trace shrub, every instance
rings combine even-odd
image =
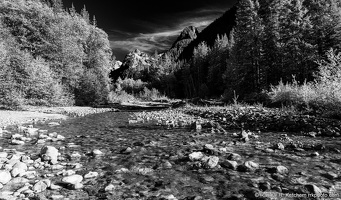
[[[137,94],[141,92],[144,88],[146,84],[146,83],[140,80],[141,79],[136,80],[129,78],[123,79],[125,80],[118,79],[115,85],[116,85],[116,91],[118,92],[123,90],[124,91],[130,94]]]
[[[111,93],[110,91],[109,98],[109,102],[112,103],[117,103],[128,102],[135,101],[136,99],[133,95],[129,94],[128,93],[124,91],[116,92],[112,91]]]
[[[163,95],[161,95],[159,91],[157,89],[153,88],[151,90],[146,87],[144,87],[143,91],[140,92],[139,98],[141,98],[143,100],[153,100],[164,99],[168,99]]]
[[[288,106],[295,106],[298,108],[304,104],[304,108],[311,108],[316,111],[321,111],[324,113],[328,113],[328,116],[339,116],[340,114],[339,110],[341,109],[341,53],[336,54],[333,50],[329,50],[327,54],[327,60],[324,60],[317,62],[319,65],[319,70],[316,76],[316,81],[309,83],[305,82],[300,86],[294,78],[293,81],[294,82],[283,84],[282,80],[277,86],[272,86],[270,92],[268,93],[273,103]]]

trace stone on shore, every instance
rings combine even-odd
[[[83,178],[81,175],[75,174],[73,175],[71,175],[63,178],[62,181],[64,183],[75,185],[78,183],[82,182]]]
[[[57,163],[58,155],[59,154],[57,149],[55,147],[49,146],[45,146],[41,149],[41,153],[40,154],[43,161],[50,161],[52,163]]]
[[[189,155],[189,159],[192,161],[194,161],[202,159],[204,156],[205,155],[201,152],[194,152],[190,154]]]
[[[3,185],[8,183],[12,178],[10,172],[6,170],[0,170],[0,183],[3,184]]]

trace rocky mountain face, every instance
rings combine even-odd
[[[183,52],[184,48],[188,46],[192,41],[196,39],[199,33],[199,32],[196,27],[192,26],[188,26],[190,27],[186,27],[181,33],[168,52],[169,55],[173,58],[177,59],[182,52]]]
[[[217,35],[223,35],[225,34],[229,36],[230,33],[236,23],[236,13],[237,9],[236,6],[234,6],[223,14],[220,18],[217,19],[209,25],[199,33],[197,31],[196,36],[197,37],[192,37],[192,40],[186,40],[186,37],[184,36],[184,43],[186,43],[185,41],[189,41],[187,45],[183,45],[183,49],[179,52],[177,59],[182,60],[186,59],[187,60],[191,58],[193,53],[194,48],[200,44],[202,42],[206,42],[208,46],[213,46],[214,42],[217,37]],[[184,30],[181,34],[178,39],[173,45],[171,49],[168,51],[172,52],[175,45],[176,47],[178,40],[182,38],[183,32],[185,36],[187,32],[188,36],[193,36],[196,34]],[[180,40],[180,44],[181,42],[183,40]]]
[[[149,67],[154,60],[154,58],[143,52],[137,49],[135,49],[135,50],[127,54],[121,65],[120,64],[119,66],[117,62],[117,68],[116,67],[116,63],[114,69],[111,73],[110,76],[114,81],[118,79],[120,77],[125,78],[131,76],[134,72],[143,70],[147,67]]]

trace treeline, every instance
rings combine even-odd
[[[241,100],[250,101],[263,101],[266,97],[265,93],[270,90],[272,85],[278,85],[280,81],[285,82],[295,82],[299,84],[316,80],[320,68],[317,61],[326,60],[329,49],[333,49],[336,54],[340,50],[341,40],[341,3],[337,0],[239,0],[236,6],[236,26],[229,34],[218,36],[214,44],[210,46],[203,42],[194,49],[192,58],[188,60],[177,61],[169,57],[170,63],[162,67],[170,69],[163,82],[158,84],[161,91],[169,95],[183,98],[204,97],[222,97],[227,101],[237,97]],[[173,88],[171,92],[160,85],[165,85],[169,88]]]
[[[0,106],[5,107],[17,107],[23,105],[93,105],[107,102],[110,86],[109,72],[113,63],[112,54],[107,34],[96,26],[96,19],[91,20],[88,12],[84,8],[78,14],[74,7],[65,10],[61,0],[5,0],[0,2]]]

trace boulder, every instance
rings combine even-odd
[[[51,146],[44,146],[41,150],[40,154],[43,161],[51,161],[52,163],[56,163],[57,161],[59,152],[58,151],[55,147]]]

